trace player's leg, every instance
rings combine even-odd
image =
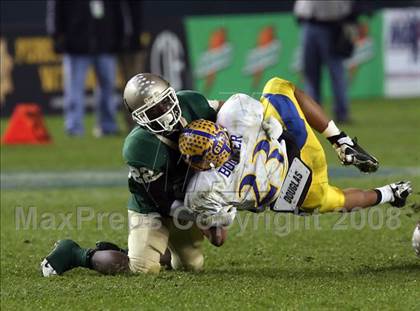
[[[409,182],[400,181],[400,182],[389,184],[378,188],[367,190],[354,188],[340,189],[329,185],[323,188],[324,197],[320,211],[322,213],[342,210],[344,209],[348,211],[358,208],[365,208],[381,204],[388,203],[395,207],[400,207],[404,206],[408,197],[412,193],[411,183]]]
[[[144,214],[129,211],[129,231],[128,243],[129,249],[128,254],[117,246],[111,243],[104,245],[100,243],[94,248],[82,248],[75,242],[71,240],[62,240],[57,242],[52,252],[45,258],[41,264],[42,272],[44,276],[48,276],[63,273],[77,267],[82,267],[92,269],[104,274],[113,274],[130,271],[135,272],[155,273],[159,272],[161,256],[164,254],[167,247],[169,231],[161,221],[161,219],[158,215]]]
[[[157,214],[141,214],[133,211],[129,211],[129,226],[128,247],[129,267],[132,272],[157,273],[159,272],[161,267],[160,260],[168,246],[169,230],[163,218]]]
[[[395,183],[389,184],[382,187],[377,188],[370,190],[365,190],[350,188],[352,189],[344,189],[343,191],[345,195],[345,201],[344,208],[348,210],[359,207],[362,208],[378,205],[378,204],[389,203],[395,207],[401,207],[405,205],[408,196],[412,193],[412,189],[410,181],[401,181]]]
[[[170,227],[169,248],[171,252],[172,258],[171,264],[173,269],[177,270],[182,269],[193,271],[198,271],[202,270],[204,263],[204,259],[202,247],[203,239],[204,239],[203,234],[198,227],[194,224],[181,221],[175,221],[171,218],[166,220],[166,221]]]
[[[51,252],[41,263],[41,268],[43,276],[47,277],[53,275],[60,275],[67,271],[77,267],[80,267],[92,269],[104,274],[114,274],[126,271],[128,271],[128,258],[126,252],[114,244],[107,242],[107,248],[100,244],[105,242],[97,243],[96,248],[82,248],[74,241],[66,239],[56,242],[54,249]]]

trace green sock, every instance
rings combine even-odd
[[[80,267],[91,268],[91,263],[90,261],[91,257],[92,249],[78,247],[80,248],[74,248],[73,251],[73,260],[75,267]]]

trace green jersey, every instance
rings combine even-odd
[[[184,190],[188,183],[189,177],[192,173],[182,159],[177,147],[178,143],[179,131],[176,131],[165,137],[171,141],[176,148],[171,147],[161,141],[156,135],[141,127],[135,127],[125,140],[123,148],[123,156],[125,161],[129,167],[129,178],[128,182],[131,195],[128,205],[128,209],[142,213],[146,213],[157,212],[163,215],[169,214],[171,204],[177,199],[183,200],[184,196]],[[209,104],[205,97],[199,93],[192,91],[178,91],[177,95],[182,112],[182,116],[189,123],[194,120],[203,118],[204,119],[215,121],[216,117],[216,111]]]

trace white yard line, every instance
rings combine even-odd
[[[5,172],[0,174],[1,189],[11,189],[18,190],[42,188],[61,188],[84,187],[123,187],[127,186],[127,180],[128,172],[125,170],[112,170],[108,171],[50,171],[28,172]],[[401,177],[420,176],[420,167],[381,167],[379,171],[373,174],[367,175],[359,172],[356,168],[350,167],[345,167],[331,166],[329,169],[329,175],[332,179],[347,178],[364,178],[389,177],[396,176]]]

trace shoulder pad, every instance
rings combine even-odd
[[[123,157],[125,162],[129,165],[135,167],[143,167],[155,170],[160,170],[164,168],[168,157],[167,147],[153,134],[140,127],[135,127],[125,139],[123,149]]]

